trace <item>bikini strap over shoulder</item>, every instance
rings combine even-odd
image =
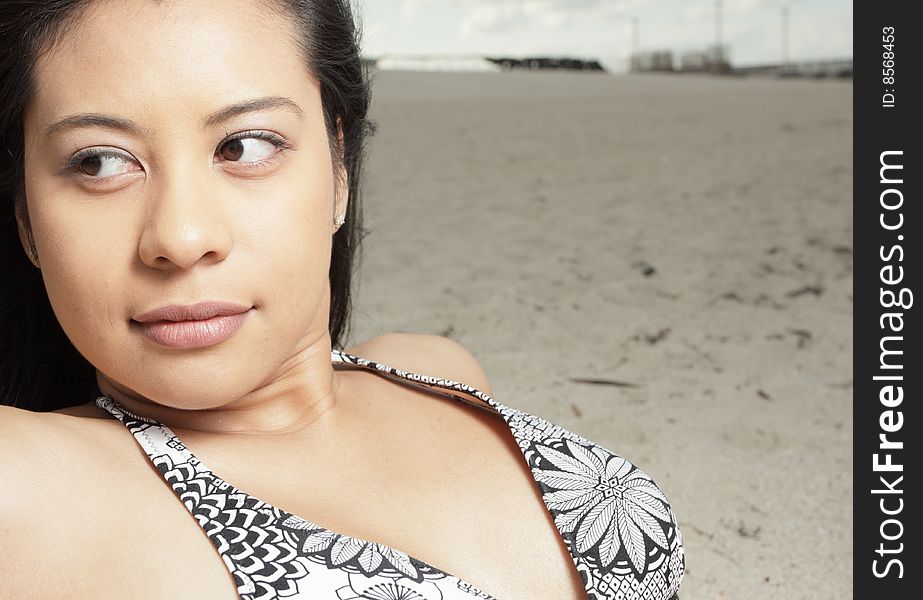
[[[371,360],[352,355],[336,349],[332,349],[332,360],[334,364],[353,366],[373,371],[400,382],[451,398],[497,414],[500,404],[487,394],[480,390],[466,384],[447,379],[402,370]]]

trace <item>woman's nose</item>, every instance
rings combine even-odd
[[[226,222],[227,214],[220,201],[214,181],[206,174],[198,175],[187,173],[163,178],[156,190],[151,190],[156,196],[150,204],[150,210],[147,214],[139,244],[139,254],[142,261],[150,267],[160,269],[188,269],[204,259],[210,262],[220,262],[226,258],[232,246],[231,234]]]

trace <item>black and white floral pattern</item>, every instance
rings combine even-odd
[[[333,598],[344,600],[464,600],[493,598],[466,582],[394,548],[334,532],[254,498],[219,478],[198,460],[168,427],[127,411],[110,398],[103,396],[96,403],[126,425],[176,494],[204,530],[234,578],[240,598],[247,600],[286,598]],[[403,371],[334,350],[333,363],[370,369],[499,414],[509,427],[532,472],[544,500],[586,586],[589,600],[666,600],[676,593],[685,568],[682,541],[671,507],[652,479],[628,461],[581,437],[539,418],[503,405],[481,391],[457,382]]]

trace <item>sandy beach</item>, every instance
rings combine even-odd
[[[365,192],[366,237],[352,338],[356,341],[387,331],[445,334],[469,348],[484,365],[499,401],[548,419],[604,445],[640,465],[668,493],[685,537],[687,566],[681,599],[840,599],[852,597],[852,358],[852,94],[850,81],[753,79],[671,75],[621,76],[587,73],[508,73],[458,74],[379,72],[375,78],[373,113],[379,129],[370,146]]]

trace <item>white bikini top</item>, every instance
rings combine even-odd
[[[167,426],[129,412],[108,396],[101,396],[95,402],[126,426],[212,542],[233,577],[241,600],[297,599],[382,600],[467,600],[491,597],[461,579],[394,548],[337,533],[257,499],[221,479],[197,459]],[[335,350],[332,354],[333,364],[374,370],[381,374],[498,414],[505,421],[523,454],[548,509],[592,600],[668,600],[677,593],[684,571],[684,548],[670,504],[650,477],[623,458],[575,434],[535,416],[505,406],[479,390],[457,382],[403,371]]]

